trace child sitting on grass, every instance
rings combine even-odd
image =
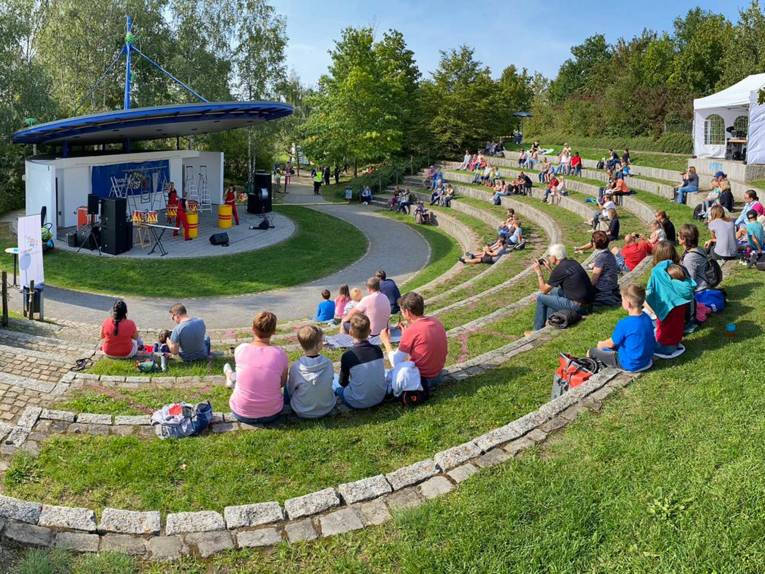
[[[362,291],[357,287],[355,287],[350,290],[350,301],[346,303],[344,313],[348,312],[359,304],[362,298]],[[350,323],[351,322],[347,321],[341,325],[341,333],[349,333]]]
[[[297,333],[298,340],[304,353],[290,368],[285,393],[285,402],[289,402],[293,411],[298,417],[315,419],[327,415],[334,407],[336,403],[336,397],[332,387],[334,374],[332,361],[326,357],[320,354],[323,346],[323,331],[315,325],[307,325],[300,328]]]
[[[622,307],[629,315],[618,322],[610,338],[597,343],[597,347],[588,350],[588,356],[599,360],[608,366],[631,372],[638,372],[651,367],[655,344],[653,324],[649,316],[642,311],[645,300],[645,289],[639,285],[631,284],[621,290]]]
[[[362,313],[356,313],[350,317],[350,334],[354,341],[354,345],[342,355],[340,373],[337,380],[333,382],[333,389],[336,395],[347,405],[355,409],[362,409],[374,406],[382,402],[386,396],[387,384],[385,377],[383,353],[379,346],[371,344],[368,339],[371,327],[369,318]]]
[[[330,299],[331,295],[330,290],[324,289],[321,293],[323,300],[319,304],[317,308],[314,320],[318,322],[330,322],[334,320],[335,310],[335,302]]]

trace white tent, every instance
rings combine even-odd
[[[752,75],[717,93],[694,100],[694,120],[693,124],[694,154],[698,157],[725,158],[727,138],[732,137],[729,128],[748,134],[747,163],[765,163],[765,110],[756,110],[757,94],[765,85],[765,73]],[[753,134],[757,135],[756,139],[751,138]]]

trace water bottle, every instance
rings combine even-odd
[[[736,337],[737,326],[736,324],[731,322],[731,323],[726,324],[725,329],[725,334],[728,338],[732,339]]]
[[[164,373],[167,369],[167,357],[165,353],[161,354],[160,361],[161,369]]]

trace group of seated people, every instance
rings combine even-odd
[[[497,142],[487,142],[483,149],[483,153],[489,156],[496,156],[503,157],[504,146],[501,140]]]
[[[303,325],[296,333],[303,355],[290,366],[284,350],[272,344],[271,339],[276,331],[277,317],[268,310],[257,315],[253,322],[253,342],[240,344],[234,352],[235,368],[227,364],[224,368],[227,385],[233,389],[229,404],[236,419],[245,424],[260,425],[274,423],[282,417],[286,404],[297,417],[313,419],[325,416],[331,412],[339,401],[353,409],[366,409],[380,404],[388,397],[397,397],[406,391],[425,390],[429,392],[440,383],[448,349],[445,329],[437,319],[424,315],[424,299],[416,292],[410,292],[396,299],[396,309],[400,313],[402,334],[398,349],[394,350],[389,333],[391,309],[387,296],[379,291],[380,277],[372,277],[367,283],[368,294],[349,309],[350,301],[346,303],[342,320],[353,340],[353,346],[343,353],[337,374],[331,360],[322,354],[324,334],[318,325]],[[369,341],[370,336],[379,336],[385,351]],[[385,366],[386,357],[392,368],[386,371]]]
[[[610,175],[613,174],[620,173],[624,176],[628,176],[631,175],[631,161],[629,149],[625,148],[621,158],[619,155],[614,149],[609,148],[608,152],[608,156],[603,158],[597,162],[596,167],[598,169],[605,169]]]
[[[508,208],[505,221],[498,227],[496,240],[492,243],[481,246],[476,253],[467,253],[458,259],[461,263],[470,265],[479,264],[494,264],[504,255],[510,251],[521,248],[525,245],[522,226],[520,221],[513,208]]]
[[[437,205],[445,207],[451,207],[451,203],[455,195],[454,189],[451,183],[444,184],[443,180],[439,180],[437,185],[431,192],[430,205]]]
[[[765,222],[765,207],[760,203],[755,190],[747,190],[746,195],[746,202],[741,212],[736,218],[728,217],[723,207],[719,204],[713,204],[708,211],[708,221],[707,225],[710,231],[711,238],[704,246],[715,259],[727,260],[738,259],[750,266],[756,265],[762,255],[765,242],[765,234],[762,229]]]
[[[566,175],[571,175],[580,176],[582,171],[582,158],[578,152],[572,152],[569,144],[565,144],[557,157],[558,162],[555,166],[545,154],[539,168],[538,178],[540,183],[546,183],[557,176]]]

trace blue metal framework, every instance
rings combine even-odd
[[[63,144],[64,155],[68,155],[68,148],[72,143],[85,145],[122,142],[129,148],[130,140],[156,139],[208,133],[249,126],[257,122],[273,120],[290,115],[293,111],[292,105],[276,102],[209,102],[189,86],[174,76],[133,44],[132,18],[127,16],[125,43],[103,75],[97,80],[85,98],[90,96],[106,75],[112,71],[122,55],[126,56],[123,110],[113,111],[59,120],[32,126],[13,133],[12,142],[20,144]],[[132,56],[134,52],[198,99],[201,103],[183,104],[131,109],[132,78],[131,74]]]

